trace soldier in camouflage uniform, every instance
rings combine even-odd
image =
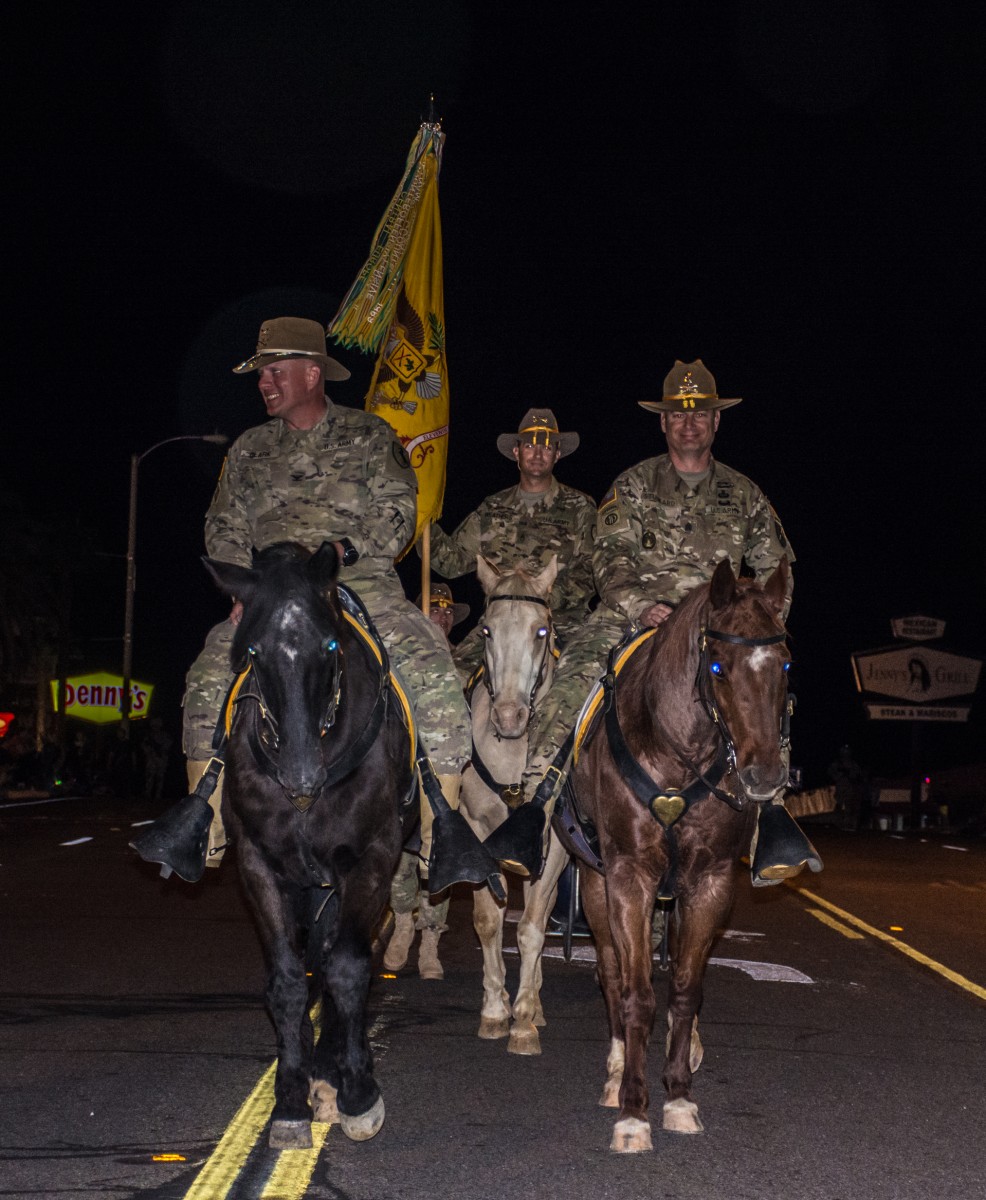
[[[486,498],[449,536],[436,523],[431,526],[431,557],[433,569],[451,579],[474,570],[480,553],[499,569],[522,567],[536,574],[556,554],[560,568],[549,600],[558,644],[563,645],[585,623],[595,591],[591,565],[592,533],[597,511],[591,497],[554,479],[553,471],[559,459],[574,451],[580,442],[577,432],[560,432],[554,414],[545,408],[528,410],[516,434],[503,433],[496,440],[500,453],[517,463],[520,475],[518,484]],[[464,679],[468,678],[483,659],[482,629],[476,627],[457,646],[452,655]]]
[[[448,928],[446,922],[449,905],[448,895],[437,904],[432,904],[426,887],[422,887],[419,878],[419,856],[404,849],[391,883],[390,904],[395,916],[395,925],[383,959],[385,968],[395,971],[405,967],[416,929],[422,931],[418,960],[420,978],[440,980],[445,976],[438,955],[439,936]],[[429,617],[447,639],[453,628],[469,615],[469,605],[455,602],[449,584],[433,580],[430,591]],[[413,914],[416,908],[418,913],[416,921]],[[421,607],[420,594],[416,606]]]
[[[440,630],[406,599],[393,560],[414,532],[416,517],[416,476],[400,443],[387,423],[366,411],[336,406],[324,392],[323,379],[348,379],[349,371],[325,354],[325,334],[319,322],[287,317],[264,322],[255,355],[233,369],[237,375],[257,371],[259,388],[271,421],[246,431],[232,446],[206,518],[205,541],[210,558],[245,566],[252,565],[252,551],[282,541],[296,541],[313,551],[325,540],[334,541],[341,558],[340,581],[356,591],[369,612],[415,707],[419,736],[452,808],[457,807],[459,775],[470,755],[470,719],[447,643]],[[193,788],[208,767],[217,719],[232,679],[228,654],[243,608],[236,602],[230,616],[209,631],[204,649],[187,674],[182,742]],[[212,819],[209,864],[218,864],[224,840],[220,820]],[[427,862],[432,810],[422,799],[422,852]],[[220,788],[209,801],[218,817]]]
[[[688,365],[678,361],[665,379],[663,400],[640,402],[642,407],[659,412],[670,453],[643,461],[620,475],[599,506],[592,563],[601,604],[563,651],[528,760],[524,791],[531,796],[574,725],[586,698],[605,669],[609,652],[629,627],[659,627],[689,590],[710,579],[719,561],[728,558],[737,575],[744,560],[760,582],[768,578],[784,555],[792,563],[795,556],[778,518],[764,495],[751,480],[712,458],[711,448],[722,410],[741,401],[718,398],[712,374],[698,360]],[[795,875],[809,859],[775,866]],[[789,816],[796,839],[810,846]],[[758,882],[776,882],[785,875],[779,874]],[[554,799],[545,809],[549,822]],[[794,582],[790,579],[786,615]]]

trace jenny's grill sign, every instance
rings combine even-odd
[[[981,660],[923,647],[910,646],[881,652],[864,652],[851,656],[858,690],[920,703],[971,694],[977,689],[981,667]]]

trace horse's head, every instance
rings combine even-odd
[[[782,732],[786,732],[788,697],[787,676],[790,660],[782,618],[790,570],[785,557],[762,586],[751,580],[736,578],[727,559],[718,565],[709,586],[709,608],[700,637],[698,692],[726,742],[742,787],[750,800],[763,803],[783,788],[788,779],[781,753]]]
[[[203,562],[222,591],[243,603],[243,617],[235,633],[230,661],[239,673],[249,666],[253,682],[249,693],[257,697],[262,718],[260,741],[267,768],[299,808],[306,808],[316,798],[326,779],[321,750],[321,737],[334,719],[340,684],[340,643],[344,635],[344,624],[334,590],[339,564],[334,545],[326,542],[313,555],[295,543],[280,543],[254,555],[253,567],[246,568],[204,558]]]
[[[553,555],[547,565],[536,575],[519,568],[501,572],[482,556],[477,558],[477,574],[486,596],[482,628],[484,640],[484,683],[491,698],[491,720],[497,736],[514,740],[526,733],[536,699],[550,684],[554,668],[554,642],[548,598],[558,571],[557,555]]]

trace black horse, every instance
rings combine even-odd
[[[281,543],[256,555],[252,569],[204,559],[221,590],[243,602],[244,613],[233,642],[232,662],[239,675],[231,699],[223,817],[237,850],[240,871],[261,939],[268,970],[266,1000],[276,1030],[278,1054],[270,1145],[276,1148],[311,1147],[311,1120],[337,1121],[350,1139],[365,1140],[381,1129],[385,1112],[365,1028],[365,1010],[371,974],[371,936],[387,902],[392,874],[417,812],[410,720],[390,685],[385,657],[366,633],[358,611],[342,603],[336,585],[339,557],[329,542],[312,555],[295,543]],[[309,1009],[321,997],[321,1031],[317,1046]]]

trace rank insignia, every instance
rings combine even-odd
[[[647,550],[650,550],[654,548],[656,544],[656,536],[652,530],[646,530],[642,537],[642,547]]]

